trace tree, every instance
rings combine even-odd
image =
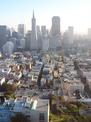
[[[41,86],[41,80],[43,72],[44,66],[44,64],[43,64],[40,71],[37,82],[37,84],[40,90]]]
[[[20,113],[17,114],[11,118],[11,122],[30,122],[30,121],[24,114]]]

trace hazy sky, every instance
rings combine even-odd
[[[5,24],[9,26],[10,27],[16,27],[19,23],[23,23],[25,24],[27,29],[31,29],[31,24],[32,12],[34,8],[36,18],[37,20],[37,24],[40,25],[46,25],[49,30],[51,27],[51,20],[52,16],[56,15],[60,16],[61,20],[61,29],[62,31],[66,30],[68,26],[74,26],[75,30],[75,33],[85,33],[86,35],[88,27],[91,27],[91,0],[0,0],[0,24]]]

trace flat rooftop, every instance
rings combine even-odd
[[[48,109],[49,100],[47,100],[39,99],[37,105],[36,110],[40,111],[44,111],[42,112],[46,111],[45,112],[49,110]]]

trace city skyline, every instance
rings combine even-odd
[[[31,29],[31,21],[33,9],[34,9],[35,13],[36,20],[36,24],[41,26],[42,25],[46,25],[48,29],[51,29],[52,22],[51,21],[52,17],[55,16],[60,16],[61,20],[61,30],[63,33],[66,29],[67,31],[68,26],[74,26],[74,32],[80,34],[87,34],[88,28],[90,28],[91,26],[91,17],[89,13],[91,12],[91,8],[90,7],[91,1],[89,0],[49,0],[51,1],[45,0],[47,1],[39,0],[12,0],[1,0],[0,3],[0,25],[8,25],[6,26],[17,28],[17,25],[22,23],[26,25],[26,29],[29,30]]]

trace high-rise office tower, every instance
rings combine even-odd
[[[25,38],[26,40],[25,46],[26,50],[30,50],[31,44],[31,31],[28,31],[26,34]]]
[[[38,50],[40,50],[42,49],[42,40],[41,33],[40,26],[37,25],[37,42],[38,46],[37,44]]]
[[[12,37],[13,38],[11,38],[8,40],[14,44],[14,51],[16,51],[17,47],[17,42],[18,40],[17,39]]]
[[[46,26],[44,25],[45,26],[41,26],[41,30],[42,36],[46,36],[47,32]]]
[[[18,30],[19,36],[20,34],[23,38],[24,37],[25,29],[24,24],[19,24],[18,26]]]
[[[58,16],[54,16],[52,19],[52,23],[51,32],[51,36],[49,44],[49,48],[54,50],[57,49],[61,49],[61,39],[60,26],[60,17]]]
[[[69,39],[68,34],[68,30],[63,33],[62,46],[66,54],[67,52],[68,54],[69,44]]]
[[[48,33],[45,25],[41,26],[42,39],[42,49],[43,51],[47,51],[49,48],[49,44]]]
[[[18,32],[14,31],[12,33],[12,37],[18,39],[19,39],[19,35]]]
[[[31,38],[31,50],[36,50],[37,48],[37,38],[36,25],[36,20],[34,14],[34,10],[33,12],[32,25]]]
[[[41,33],[40,26],[38,24],[36,28],[37,34],[37,39],[39,39],[41,35]]]
[[[74,34],[74,27],[73,26],[69,26],[68,29],[68,35],[69,43],[72,44],[73,44]]]
[[[52,35],[54,36],[58,34],[60,34],[60,17],[58,16],[54,16],[52,19],[52,28],[51,32],[52,30]]]
[[[19,42],[20,38],[18,32],[14,31],[12,33],[12,38],[16,39],[15,40],[15,50],[17,50],[17,47],[21,44]]]
[[[91,39],[91,28],[88,28],[88,39]]]
[[[7,41],[7,27],[4,25],[0,25],[0,51],[3,46]]]
[[[37,30],[37,34],[40,34],[41,33],[40,28],[40,26],[38,25],[36,26]]]

